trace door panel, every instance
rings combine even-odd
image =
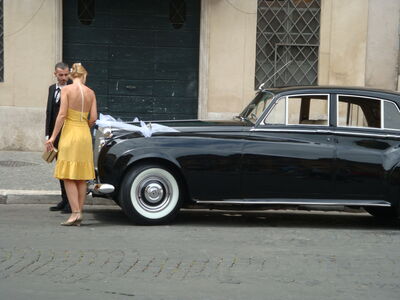
[[[393,166],[393,164],[388,163],[385,170],[385,161],[390,160],[390,156],[394,146],[398,146],[399,142],[395,142],[384,138],[374,137],[367,137],[364,135],[347,135],[336,133],[335,138],[337,145],[337,163],[335,193],[338,198],[384,199],[386,197],[387,185],[387,173]]]
[[[334,132],[334,137],[337,149],[337,156],[335,186],[335,193],[338,198],[346,198],[353,199],[357,198],[368,199],[384,199],[387,191],[387,172],[391,167],[389,162],[385,171],[384,165],[391,155],[394,146],[398,146],[396,142],[386,137],[383,128],[382,111],[382,100],[358,95],[348,95],[338,94],[336,98],[337,120],[338,126]]]
[[[333,162],[335,150],[330,133],[317,133],[316,131],[294,132],[285,132],[285,128],[281,128],[282,131],[275,132],[271,131],[260,131],[254,132],[250,138],[245,144],[243,153],[242,176],[242,184],[243,198],[321,198],[332,198],[332,191],[334,186],[333,179]]]
[[[198,138],[189,136],[177,142],[171,149],[179,162],[191,196],[194,200],[217,200],[240,199],[240,168],[242,147],[243,147],[242,137],[248,135],[248,132],[226,132],[214,133],[202,133]]]

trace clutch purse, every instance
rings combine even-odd
[[[44,152],[42,156],[43,160],[47,162],[48,163],[50,163],[56,158],[58,151],[56,148],[52,148],[54,149],[50,151],[44,151]]]

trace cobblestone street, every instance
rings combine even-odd
[[[92,206],[86,210],[84,225],[80,228],[70,228],[58,226],[67,216],[48,211],[46,205],[2,205],[0,211],[0,299],[7,299],[239,299],[397,299],[400,292],[400,232],[395,224],[380,224],[367,214],[354,214],[327,212],[285,211],[241,214],[213,212],[182,212],[175,223],[170,225],[145,227],[131,225],[118,207],[102,206]]]

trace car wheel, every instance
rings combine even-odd
[[[369,206],[371,207],[364,207],[364,208],[368,213],[377,218],[382,219],[394,219],[398,217],[397,213],[395,208],[389,207],[375,207]]]
[[[131,170],[124,178],[121,189],[120,198],[120,203],[124,213],[130,217],[136,224],[162,224],[170,221],[176,216],[181,206],[182,198],[182,193],[178,179],[171,170],[162,166],[153,164],[141,165]]]

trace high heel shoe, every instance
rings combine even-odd
[[[81,212],[73,212],[72,215],[76,215],[76,218],[70,221],[66,221],[61,223],[60,225],[65,226],[80,226],[83,218],[82,217]]]

